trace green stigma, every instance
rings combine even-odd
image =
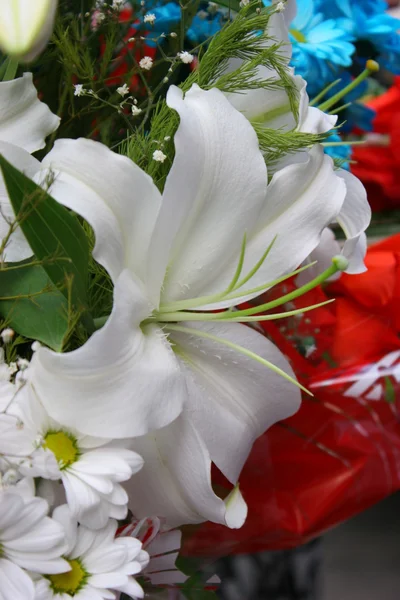
[[[86,581],[87,577],[87,573],[78,560],[67,560],[71,568],[69,572],[52,575],[48,575],[47,577],[50,581],[54,592],[58,594],[67,594],[74,596],[82,587]]]
[[[307,41],[307,40],[304,34],[300,31],[296,29],[292,28],[290,30],[291,35],[295,38],[295,40],[301,43],[306,43]]]
[[[57,432],[49,432],[44,439],[44,448],[47,448],[53,452],[62,470],[74,463],[77,459],[79,455],[79,452],[75,438],[71,435],[63,431],[59,431]]]

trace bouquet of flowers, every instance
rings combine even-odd
[[[1,593],[5,600],[93,600],[152,597],[164,587],[178,584],[178,594],[199,599],[199,576],[188,577],[174,565],[180,546],[180,527],[209,521],[229,529],[242,528],[248,512],[239,477],[256,439],[275,423],[297,412],[302,394],[310,396],[313,390],[293,368],[285,334],[277,346],[268,324],[296,318],[332,301],[328,298],[306,301],[326,281],[363,272],[370,210],[362,183],[325,153],[326,141],[338,121],[334,111],[346,88],[321,104],[309,102],[305,80],[289,66],[293,51],[288,32],[296,4],[288,0],[265,7],[256,2],[245,3],[206,44],[185,46],[198,6],[184,5],[176,31],[151,31],[157,20],[156,7],[126,5],[122,2],[59,2],[44,0],[28,4],[19,0],[3,0],[0,9],[0,46],[5,54],[0,69],[1,262],[0,563]],[[340,249],[329,227],[340,227],[346,240]],[[363,78],[378,69],[376,62],[368,61]]]

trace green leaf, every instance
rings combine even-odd
[[[22,266],[9,269],[0,270],[0,314],[7,324],[18,332],[22,336],[40,341],[56,351],[61,351],[63,340],[68,330],[68,310],[67,301],[64,295],[54,287],[44,269],[40,266]]]
[[[20,226],[34,253],[38,260],[42,262],[43,268],[52,282],[65,296],[70,298],[76,310],[83,311],[86,307],[86,297],[88,270],[89,252],[88,242],[83,229],[77,218],[64,207],[59,204],[45,191],[39,186],[14,167],[0,155],[0,164],[10,200]]]

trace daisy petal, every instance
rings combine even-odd
[[[0,579],[1,583],[0,598],[2,600],[15,600],[19,598],[26,600],[33,600],[35,596],[34,583],[27,573],[11,562],[3,558],[0,558]]]

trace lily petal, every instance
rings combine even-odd
[[[150,430],[165,426],[179,415],[185,392],[185,384],[180,374],[180,367],[162,331],[155,325],[146,327],[143,332],[140,323],[150,314],[149,306],[139,287],[128,271],[124,271],[116,283],[114,291],[114,307],[111,315],[104,327],[93,335],[82,347],[71,352],[61,354],[42,348],[35,352],[28,372],[33,385],[50,417],[85,434],[109,438],[125,438],[144,434]]]
[[[86,219],[93,228],[96,235],[96,242],[93,254],[97,261],[106,268],[115,283],[123,268],[129,268],[145,282],[147,250],[161,201],[161,195],[150,177],[129,159],[113,152],[101,143],[81,138],[77,140],[57,140],[53,149],[43,160],[40,177],[42,181],[51,169],[56,178],[49,191],[57,201],[75,211]]]
[[[221,92],[215,88],[207,91],[201,90],[196,84],[182,98],[182,91],[171,85],[167,97],[168,105],[179,113],[180,125],[175,136],[175,158],[166,182],[162,205],[154,232],[149,270],[155,273],[154,292],[159,292],[168,264],[168,271],[163,287],[163,301],[197,296],[210,281],[214,282],[231,261],[231,255],[238,256],[245,231],[254,228],[265,199],[267,180],[267,172],[254,130],[245,118],[233,108]],[[232,278],[236,265],[230,273]]]
[[[29,177],[33,177],[40,167],[40,162],[32,156],[24,149],[9,143],[0,140],[0,152],[10,163]],[[3,260],[6,262],[19,262],[33,255],[32,251],[20,227],[17,227],[10,237],[3,253]],[[10,224],[15,221],[15,214],[9,199],[8,194],[4,180],[0,172],[0,240],[3,240],[9,232]]]
[[[286,166],[275,173],[269,185],[266,201],[255,228],[247,236],[247,242],[242,271],[243,275],[247,275],[262,257],[268,247],[272,244],[269,254],[262,265],[243,287],[243,294],[237,297],[236,304],[259,294],[244,292],[261,285],[267,287],[268,283],[294,270],[306,259],[319,243],[323,229],[335,220],[342,206],[346,192],[344,180],[336,175],[331,158],[325,155],[321,146],[316,145],[309,151],[304,151],[292,157],[292,163]],[[214,282],[214,288],[205,289],[204,295],[215,293],[215,286],[225,289],[229,283],[233,265],[219,277],[218,282]],[[221,308],[229,306],[232,301],[222,300],[213,304],[212,308]],[[237,265],[237,255],[233,264]]]
[[[299,115],[297,124],[291,108],[289,97],[285,89],[280,88],[274,89],[267,89],[261,88],[244,90],[239,93],[231,93],[226,95],[233,106],[248,118],[251,122],[256,123],[270,129],[279,129],[283,131],[296,130],[305,133],[319,134],[327,132],[333,128],[337,120],[337,116],[329,115],[316,108],[309,106],[309,99],[306,90],[307,82],[300,76],[295,76],[293,69],[290,69],[293,82],[297,89],[299,96]],[[264,80],[271,78],[280,79],[277,73],[262,66],[257,69],[257,79]]]
[[[182,524],[199,523],[208,520],[235,528],[241,527],[246,517],[247,510],[243,501],[234,500],[226,503],[214,493],[211,484],[211,460],[206,447],[196,429],[188,418],[183,414],[166,427],[143,437],[133,440],[133,449],[144,457],[144,467],[126,486],[133,491],[130,495],[130,508],[136,517],[140,518],[150,514],[156,514],[165,518],[169,526],[174,527]]]
[[[45,138],[59,127],[60,118],[52,113],[46,104],[40,101],[37,96],[37,90],[33,84],[32,73],[26,73],[21,77],[14,80],[0,83],[0,140],[8,142],[20,147],[31,153],[45,147]]]
[[[336,239],[334,232],[328,227],[323,230],[320,241],[318,245],[304,262],[306,265],[316,261],[316,264],[312,265],[306,270],[301,272],[296,278],[296,285],[300,287],[307,284],[313,279],[322,273],[332,265],[332,258],[342,253],[340,245]],[[329,278],[329,281],[333,281],[339,279],[341,274],[339,271]]]
[[[367,193],[361,181],[351,173],[343,169],[339,169],[336,174],[345,181],[347,192],[344,202],[337,218],[337,221],[345,233],[347,239],[355,238],[365,231],[370,224],[371,216],[371,209],[367,199]]]
[[[367,250],[367,235],[363,232],[358,236],[346,240],[342,251],[344,256],[349,260],[349,264],[345,272],[349,274],[356,274],[364,272],[367,270],[364,261]]]
[[[230,481],[235,484],[255,440],[274,423],[295,413],[300,406],[301,396],[297,387],[265,366],[221,343],[189,334],[173,331],[170,335],[175,351],[180,358],[186,377],[188,395],[185,412],[195,426],[207,448],[212,460]],[[190,329],[206,333],[241,346],[274,364],[292,377],[296,377],[288,362],[279,350],[268,339],[251,328],[237,323],[186,323]]]

